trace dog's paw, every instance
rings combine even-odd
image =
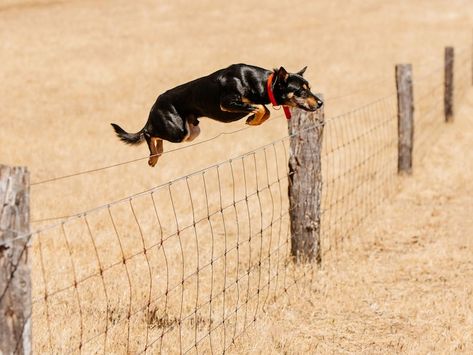
[[[246,121],[246,124],[251,125],[255,125],[254,122],[255,118],[255,114],[253,114],[249,116]]]
[[[151,167],[154,167],[156,164],[158,160],[158,157],[156,156],[152,156],[154,157],[150,157],[148,161],[148,165]]]

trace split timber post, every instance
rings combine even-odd
[[[289,184],[288,189],[291,232],[291,255],[297,261],[316,261],[319,265],[321,261],[321,253],[320,232],[322,181],[321,162],[322,144],[324,121],[324,110],[322,106],[317,112],[308,112],[301,110],[294,110],[292,118],[288,121],[290,140],[289,171]],[[322,98],[321,94],[316,95]]]
[[[399,64],[395,66],[397,93],[398,111],[398,174],[412,174],[412,169],[414,137],[414,119],[413,115],[414,111],[413,96],[412,69],[412,64]]]
[[[0,165],[0,293],[0,354],[31,354],[32,350],[31,345],[31,287],[30,270],[27,259],[28,238],[18,238],[29,233],[29,171],[23,167],[11,167]]]
[[[453,97],[454,93],[454,47],[445,47],[445,66],[444,89],[444,102],[445,122],[453,122],[454,118],[454,101]]]

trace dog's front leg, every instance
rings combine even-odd
[[[249,116],[247,120],[246,119],[246,124],[251,125],[259,125],[266,121],[270,116],[270,112],[269,111],[265,105],[256,105],[257,109],[255,110],[253,115]]]
[[[246,100],[244,100],[241,96],[237,95],[229,95],[227,96],[223,96],[220,101],[220,108],[222,111],[233,112],[250,113],[254,112],[258,109],[257,106],[251,104]]]
[[[245,123],[251,125],[260,125],[270,117],[270,113],[266,106],[261,104],[254,104],[244,97],[232,95],[222,97],[220,104],[220,108],[224,111],[232,112],[253,113],[253,115],[249,116]]]

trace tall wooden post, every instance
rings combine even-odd
[[[454,85],[454,47],[445,47],[445,67],[444,98],[444,102],[445,122],[453,122],[454,116],[454,101],[453,97]]]
[[[308,112],[295,109],[291,120],[288,120],[290,140],[289,173],[289,184],[288,188],[291,231],[291,255],[298,261],[315,261],[320,264],[321,260],[320,230],[322,182],[321,161],[324,115],[323,107],[315,112]]]
[[[405,173],[410,174],[412,173],[412,169],[414,137],[414,119],[413,115],[414,111],[412,72],[412,64],[399,64],[395,66],[396,77],[398,112],[398,173],[402,174]]]
[[[11,167],[0,165],[0,354],[31,354],[31,288],[30,271],[27,260],[28,238],[23,237],[29,233],[29,173],[25,167]]]

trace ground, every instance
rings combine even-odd
[[[471,173],[473,169],[473,109],[473,91],[470,90],[467,100],[458,111],[455,123],[447,126],[427,158],[414,168],[414,174],[402,180],[399,193],[380,209],[356,234],[337,262],[326,265],[315,280],[313,288],[302,287],[288,298],[283,311],[274,306],[256,327],[258,335],[246,337],[238,351],[242,353],[253,352],[264,353],[266,349],[272,349],[274,353],[395,353],[472,353],[473,338],[473,263],[471,258],[473,229],[473,183]]]
[[[280,112],[272,110],[273,118],[262,126],[219,137],[201,145],[163,156],[154,170],[146,166],[147,147],[130,148],[117,140],[109,124],[114,121],[129,131],[140,130],[157,95],[174,86],[233,63],[243,62],[270,68],[283,65],[293,73],[308,64],[307,76],[315,92],[324,93],[326,117],[333,117],[394,93],[394,64],[404,62],[414,63],[414,94],[424,97],[425,92],[418,82],[441,83],[444,46],[454,45],[459,63],[471,55],[473,8],[468,0],[363,1],[257,2],[175,1],[161,5],[153,1],[64,1],[8,0],[0,3],[0,55],[2,84],[0,88],[0,163],[30,167],[33,228],[51,222],[49,218],[71,215],[150,188],[174,178],[237,155],[287,135],[287,125]],[[392,180],[397,192],[377,206],[376,211],[341,245],[337,257],[327,260],[310,285],[300,284],[266,306],[257,321],[229,350],[236,353],[354,353],[441,353],[472,352],[473,322],[472,284],[473,184],[473,92],[470,87],[456,109],[455,122],[441,127],[439,134],[427,137],[422,159],[416,158],[413,175]],[[202,120],[200,141],[245,127],[243,121],[228,125]],[[59,242],[44,247],[53,274],[55,262],[67,271],[67,249]],[[37,352],[46,351],[42,310],[33,323]],[[47,179],[128,161],[135,162],[40,185]],[[34,294],[41,295],[43,282],[39,276],[33,279]],[[92,302],[90,314],[83,313],[92,324],[96,320]],[[469,68],[460,72],[464,82],[471,81]],[[165,151],[183,146],[165,143]],[[69,323],[66,312],[57,324]],[[117,353],[124,350],[118,347],[108,349]],[[441,95],[431,96],[441,104]],[[88,256],[89,248],[78,252]],[[86,273],[90,265],[78,271]],[[416,108],[417,115],[426,111]]]

